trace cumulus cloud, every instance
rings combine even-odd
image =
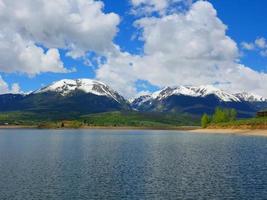
[[[1,28],[0,33],[0,70],[4,72],[12,72],[17,71],[30,74],[35,74],[43,72],[67,72],[61,61],[58,49],[62,49],[67,51],[67,55],[76,58],[84,56],[88,52],[92,51],[104,53],[113,47],[113,39],[117,32],[117,26],[120,20],[118,15],[111,13],[107,14],[103,12],[103,2],[92,0],[57,0],[53,1],[39,0],[34,1],[30,0],[0,0],[0,24]]]
[[[168,0],[132,0],[132,3],[134,7],[137,7],[142,5],[145,6],[149,7],[154,10],[160,11],[166,9],[166,8],[168,5]]]
[[[64,68],[64,66],[60,58],[58,50],[53,48],[49,49],[45,52],[42,48],[37,46],[31,41],[23,40],[19,34],[11,34],[0,37],[0,71],[9,73],[16,72],[21,72],[26,73],[30,75],[34,75],[43,72],[68,72],[68,70]]]
[[[258,50],[265,49],[267,48],[267,42],[265,38],[263,37],[259,37],[253,42],[241,42],[241,47],[246,50],[256,50],[256,48],[260,49]]]
[[[241,45],[242,49],[249,50],[254,50],[255,48],[255,47],[254,43],[242,42]]]
[[[16,94],[21,92],[20,89],[20,87],[18,83],[15,83],[11,85],[11,87],[9,87],[9,85],[5,82],[1,76],[0,77],[0,94],[4,94],[11,93]]]
[[[260,51],[260,55],[263,57],[267,57],[267,49]]]
[[[19,84],[18,83],[14,83],[13,85],[12,83],[11,89],[11,93],[17,94],[21,92],[21,89]]]
[[[259,37],[253,42],[249,42],[251,43],[246,42],[242,42],[241,45],[241,47],[245,50],[250,51],[254,51],[258,52],[260,56],[265,57],[267,57],[267,42],[265,38],[263,37]]]
[[[121,52],[121,51],[117,45],[115,50],[116,51],[114,51],[107,55],[107,62],[102,65],[97,69],[96,74],[97,79],[103,80],[103,81],[111,86],[124,95],[128,97],[132,96],[132,95],[137,93],[136,87],[135,86],[135,82],[138,78],[138,74],[134,71],[134,67],[133,64],[138,62],[141,58],[138,56],[134,56],[126,52]]]
[[[267,48],[267,46],[266,39],[262,37],[258,38],[255,40],[255,42],[256,46],[262,49]]]
[[[7,83],[3,80],[1,76],[0,77],[0,94],[7,93],[8,90],[9,92],[9,87]]]
[[[192,4],[192,0],[131,0],[131,2],[133,6],[133,13],[139,15],[145,14],[144,15],[150,14],[156,12],[162,15],[166,14],[169,10],[171,12],[181,8],[181,6],[189,6]]]
[[[228,73],[224,74],[230,82],[230,84],[225,84],[223,88],[230,91],[236,92],[245,91],[261,95],[265,97],[267,97],[267,86],[264,84],[267,80],[267,73],[262,72],[258,72],[248,67],[241,64],[233,64],[233,66],[229,69]]]
[[[145,17],[135,22],[135,24],[142,32],[140,39],[144,41],[144,55],[132,55],[126,52],[118,52],[113,55],[108,57],[107,62],[98,69],[97,74],[98,78],[109,83],[120,91],[128,96],[134,96],[136,91],[135,84],[137,80],[145,80],[154,85],[160,87],[176,85],[190,85],[215,84],[219,87],[233,91],[256,91],[260,94],[266,96],[267,87],[263,83],[267,81],[266,74],[257,72],[243,65],[239,64],[239,50],[236,43],[226,33],[227,27],[217,16],[217,12],[209,2],[205,1],[198,1],[192,5],[188,12],[184,13],[175,13],[160,17]]]

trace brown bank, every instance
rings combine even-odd
[[[225,129],[221,129],[217,128],[215,129],[209,128],[207,129],[200,129],[190,130],[190,132],[197,133],[217,134],[224,134],[239,135],[256,136],[267,136],[267,129],[229,129],[231,128]]]

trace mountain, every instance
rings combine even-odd
[[[249,117],[255,115],[256,111],[266,106],[267,102],[265,98],[259,96],[246,93],[232,94],[212,86],[188,87],[190,86],[180,86],[178,87],[167,87],[150,95],[141,96],[134,100],[131,104],[133,108],[140,111],[169,112],[175,112],[188,113],[197,115],[201,115],[205,113],[211,114],[217,106],[228,108],[233,108],[237,109],[241,117]]]
[[[32,94],[38,94],[53,93],[57,93],[58,95],[65,96],[67,97],[72,95],[76,92],[81,92],[87,94],[92,94],[98,96],[107,97],[119,103],[125,103],[126,100],[120,95],[115,91],[105,84],[99,81],[94,80],[90,79],[80,79],[74,80],[68,79],[64,79],[59,81],[45,87],[33,92]]]
[[[244,93],[238,93],[234,95],[237,96],[241,101],[246,102],[252,105],[252,107],[254,107],[256,111],[263,110],[261,109],[266,109],[267,107],[267,99],[261,96],[253,94],[250,94],[246,92],[242,92]]]
[[[134,110],[144,112],[155,112],[174,113],[178,114],[180,113],[191,114],[199,116],[205,113],[211,114],[216,107],[235,108],[238,112],[240,117],[249,117],[254,116],[257,111],[267,107],[267,99],[254,94],[242,93],[232,94],[212,86],[188,87],[190,86],[167,87],[150,95],[141,96],[133,100],[130,104],[124,97],[107,85],[99,81],[88,79],[79,79],[75,80],[67,79],[63,79],[28,94],[8,94],[0,95],[0,112],[16,111],[31,112],[37,113],[41,115],[53,118],[66,118],[95,113],[115,111],[125,111]]]
[[[13,108],[15,110],[20,109],[19,104],[18,106],[18,102],[19,102],[24,99],[25,95],[21,94],[3,94],[1,95],[0,96],[0,111],[7,111],[11,108]]]
[[[267,99],[261,96],[253,94],[250,94],[246,92],[242,92],[244,93],[236,93],[235,96],[239,98],[241,101],[252,102],[267,102]]]
[[[93,113],[112,111],[129,110],[130,108],[128,101],[123,98],[122,96],[105,84],[101,82],[95,80],[87,79],[80,79],[74,80],[68,79],[64,79],[51,84],[45,87],[26,95],[14,95],[12,94],[0,95],[0,111],[26,111],[42,113],[60,116],[64,118],[70,115],[77,115]]]

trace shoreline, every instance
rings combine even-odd
[[[3,129],[32,129],[39,128],[36,126],[32,126],[28,125],[30,126],[24,125],[0,125],[0,130]]]
[[[186,131],[190,131],[199,129],[199,127],[197,126],[189,126],[171,127],[141,127],[123,126],[82,126],[77,128],[73,127],[61,127],[63,128],[56,127],[52,128],[54,127],[48,128],[50,127],[40,127],[36,125],[35,126],[11,125],[0,125],[0,130],[3,129],[45,129],[49,130],[50,129],[64,130],[73,129],[82,129],[80,130],[87,129],[99,129],[122,130],[173,130],[182,131],[182,130]]]
[[[223,134],[236,135],[253,136],[263,136],[267,137],[267,129],[234,129],[228,128],[230,129],[200,129],[190,130],[189,132],[193,133],[210,134]]]
[[[116,126],[118,127],[112,126],[85,126],[80,128],[81,129],[101,129],[122,130],[169,130],[186,131],[190,131],[199,129],[199,127],[189,126],[171,127],[141,127],[123,126]]]
[[[68,127],[62,128],[41,128],[37,126],[17,125],[0,125],[0,130],[7,129],[34,129],[61,130],[76,129],[87,130],[85,129],[91,130],[95,129],[104,130],[164,130],[181,131],[185,131],[189,133],[202,134],[225,134],[234,135],[255,136],[263,136],[267,137],[267,129],[244,129],[224,128],[226,129],[220,128],[211,128],[203,129],[197,126],[192,126],[170,127],[136,127],[124,126],[126,127],[120,126],[122,127],[118,126],[117,127],[113,126],[84,126],[77,128]]]

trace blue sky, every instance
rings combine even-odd
[[[25,64],[25,70],[20,70],[20,66],[10,67],[8,59],[4,62],[0,60],[0,73],[2,77],[2,82],[6,83],[11,91],[12,84],[17,83],[22,91],[26,92],[35,90],[54,81],[67,78],[87,78],[98,79],[107,83],[117,90],[129,97],[153,91],[168,85],[189,84],[196,85],[220,83],[219,86],[227,90],[233,90],[233,92],[241,90],[258,93],[264,96],[267,88],[263,85],[264,83],[257,82],[257,79],[266,80],[267,66],[267,52],[264,43],[264,39],[267,38],[267,23],[265,19],[267,18],[267,2],[260,0],[225,1],[217,0],[209,0],[210,4],[217,13],[217,17],[211,16],[223,22],[214,27],[221,31],[223,25],[229,27],[223,37],[229,37],[237,46],[238,50],[234,50],[231,55],[224,52],[221,54],[227,54],[224,63],[231,63],[228,65],[241,65],[252,70],[251,75],[246,72],[242,74],[244,70],[238,72],[235,67],[227,69],[221,67],[219,74],[223,71],[235,71],[235,76],[245,77],[244,82],[251,82],[251,85],[237,85],[241,80],[236,80],[232,83],[228,85],[229,80],[211,79],[212,74],[207,75],[207,80],[202,73],[198,83],[198,76],[199,72],[194,73],[194,66],[189,72],[185,71],[191,67],[191,63],[183,69],[171,57],[164,70],[164,62],[161,66],[155,67],[151,66],[152,58],[141,58],[145,53],[148,57],[156,51],[150,49],[156,45],[149,40],[153,37],[147,33],[146,36],[142,35],[145,30],[149,31],[153,28],[142,22],[141,25],[136,25],[138,20],[148,19],[150,23],[154,23],[150,18],[157,17],[159,24],[161,19],[172,15],[185,13],[190,11],[192,5],[188,5],[183,9],[175,9],[178,5],[169,3],[166,8],[157,9],[152,0],[139,5],[135,5],[133,1],[127,0],[115,1],[103,0],[104,8],[97,10],[105,14],[114,13],[120,18],[119,23],[114,16],[109,25],[103,24],[104,32],[103,37],[108,37],[109,33],[104,27],[110,27],[111,40],[105,38],[106,43],[113,43],[106,45],[105,50],[99,49],[101,47],[95,47],[91,48],[93,42],[84,47],[81,42],[76,47],[84,51],[85,55],[77,58],[68,56],[69,47],[61,48],[59,44],[52,44],[55,40],[52,38],[43,40],[43,37],[37,41],[41,31],[36,31],[36,29],[26,28],[25,33],[20,33],[20,29],[11,28],[2,33],[4,35],[9,32],[21,34],[25,43],[29,42],[43,49],[44,54],[51,48],[57,49],[60,54],[60,59],[65,69],[70,71],[64,72],[59,66],[56,70],[47,69],[36,72],[28,72],[26,69],[38,67],[31,65],[31,62]],[[177,73],[177,79],[181,79],[178,72],[184,70],[184,74],[192,74],[192,77],[185,81],[168,81],[168,77],[161,78],[155,71],[167,76],[168,73]],[[4,21],[4,17],[10,15],[19,8],[14,5],[9,4],[7,0],[0,0],[0,12],[1,10],[1,3],[12,10],[14,10],[0,15],[0,22],[3,26],[14,27],[9,24],[7,26]],[[145,73],[151,73],[151,76],[142,75],[142,70],[138,69],[131,69],[131,66],[118,66],[122,68],[115,68],[122,63],[131,63],[128,65],[146,65]],[[21,2],[28,11],[35,6],[27,5],[34,1],[26,0]],[[75,34],[71,34],[66,38],[72,41],[76,41]],[[95,22],[94,17],[90,26],[96,26],[104,20]],[[262,39],[263,44],[261,49],[255,40]],[[177,45],[177,54],[183,50],[183,46]],[[202,69],[209,71],[212,64],[207,63],[207,67]],[[1,88],[1,93],[7,92],[6,85]],[[117,46],[117,50],[108,50],[112,45]],[[216,44],[212,45],[208,48],[213,52]],[[206,63],[199,63],[195,62],[195,68],[199,65],[206,65]],[[101,62],[96,61],[99,55],[103,57]],[[244,48],[244,42],[252,47],[250,48]],[[5,56],[9,58],[6,54],[0,52],[0,57]],[[16,24],[19,19],[14,19],[11,23]],[[171,62],[175,70],[167,66]],[[6,50],[1,47],[1,36],[0,38],[0,51]],[[154,8],[153,12],[147,11],[147,8]],[[113,28],[118,28],[117,33],[113,33]],[[52,25],[43,28],[48,31]],[[18,55],[14,53],[9,57],[11,58]],[[124,79],[118,80],[118,76],[123,76]],[[88,53],[89,47],[92,49],[89,56]],[[40,26],[50,25],[45,22]],[[88,40],[93,40],[88,33]],[[239,56],[232,56],[238,51]],[[202,7],[200,6],[197,11],[201,12]],[[27,35],[35,35],[37,36],[31,38]],[[90,16],[86,16],[86,20],[90,20]],[[169,55],[165,51],[163,55]],[[218,63],[212,63],[213,67]],[[103,29],[99,28],[101,34]],[[55,34],[61,34],[57,32],[52,32]],[[105,39],[98,39],[102,42]],[[126,61],[125,54],[128,54]],[[105,16],[107,21],[109,16]],[[90,64],[85,62],[90,60]],[[178,56],[177,60],[182,58]],[[252,76],[256,78],[251,80]],[[105,58],[106,54],[110,55]],[[10,59],[10,63],[14,62]],[[248,76],[247,81],[245,76]],[[196,42],[201,40],[197,39]],[[190,82],[191,79],[195,80]]]
[[[228,27],[228,35],[231,37],[239,44],[244,41],[253,41],[259,37],[267,37],[267,31],[266,27],[267,23],[265,19],[267,16],[267,2],[259,0],[252,1],[248,0],[226,1],[213,0],[209,2],[211,2],[214,6],[218,12],[219,17]],[[241,62],[248,66],[260,71],[264,70],[263,71],[267,72],[267,57],[262,57],[256,52],[247,52],[247,50],[241,58]]]

